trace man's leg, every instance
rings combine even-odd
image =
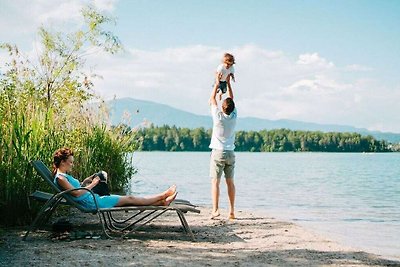
[[[234,207],[235,201],[235,188],[234,179],[235,159],[235,155],[233,151],[229,151],[231,152],[226,152],[227,156],[226,157],[226,164],[224,169],[226,181],[229,200],[230,205],[229,210],[229,219],[235,219],[235,211]]]
[[[212,205],[213,205],[211,217],[212,218],[218,217],[220,215],[219,208],[219,200],[220,190],[219,186],[220,182],[220,179],[216,178],[212,178],[212,200]]]
[[[211,154],[210,165],[211,188],[212,206],[212,211],[211,218],[214,218],[219,216],[220,215],[219,208],[219,200],[220,190],[219,186],[220,184],[220,180],[222,173],[224,165],[221,161],[222,152],[221,151],[213,150]]]
[[[235,190],[234,179],[232,178],[226,178],[226,181],[228,194],[230,206],[229,213],[229,219],[235,219],[234,207],[235,199]]]

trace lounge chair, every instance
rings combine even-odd
[[[41,200],[46,202],[42,207],[23,238],[24,241],[31,232],[48,221],[52,214],[59,204],[64,204],[73,206],[82,212],[86,213],[97,214],[104,234],[109,238],[116,236],[124,237],[168,211],[176,212],[180,220],[182,226],[184,230],[194,242],[194,236],[185,218],[184,214],[188,212],[201,213],[198,209],[187,200],[175,200],[168,206],[131,206],[108,208],[99,208],[93,192],[85,188],[78,188],[62,191],[53,183],[53,176],[51,172],[42,161],[39,160],[30,162],[38,173],[53,189],[57,193],[53,194],[37,191],[30,196],[36,199]],[[69,193],[75,190],[87,190],[94,199],[96,209],[88,209],[77,203],[73,197]],[[117,219],[113,216],[119,212],[132,212],[133,214],[123,219]]]

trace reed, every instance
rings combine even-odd
[[[117,37],[101,28],[112,20],[90,5],[83,8],[81,12],[85,22],[81,29],[69,33],[48,31],[43,27],[39,28],[40,48],[36,59],[32,60],[22,53],[15,44],[1,43],[0,48],[6,50],[10,59],[0,67],[0,224],[9,225],[18,225],[28,223],[37,210],[35,205],[29,201],[29,195],[36,190],[50,190],[40,177],[34,173],[29,161],[41,159],[51,168],[53,154],[56,149],[67,146],[75,150],[76,164],[73,175],[80,179],[100,170],[106,170],[109,174],[109,179],[112,190],[121,191],[135,171],[130,158],[131,153],[136,147],[132,134],[123,134],[119,128],[111,127],[107,122],[107,113],[103,108],[91,109],[87,102],[96,100],[91,89],[93,84],[89,79],[92,75],[84,74],[85,56],[98,48],[116,54],[122,47]]]
[[[29,195],[36,190],[51,190],[33,170],[30,161],[37,159],[41,159],[51,168],[52,156],[55,150],[66,145],[75,151],[76,163],[73,175],[78,178],[82,178],[100,170],[106,170],[109,174],[109,179],[112,190],[117,191],[123,191],[124,187],[135,172],[130,156],[136,147],[136,143],[132,135],[123,134],[118,127],[114,128],[99,120],[91,113],[77,106],[68,109],[63,112],[55,112],[53,108],[45,109],[42,105],[38,105],[33,101],[15,101],[13,105],[1,105],[0,112],[1,123],[0,128],[0,211],[0,223],[4,225],[19,225],[29,223],[33,214],[37,211],[37,207],[29,202]]]

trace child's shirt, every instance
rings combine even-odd
[[[222,77],[221,77],[220,81],[226,81],[227,77],[231,74],[234,74],[234,67],[232,66],[227,69],[225,68],[224,64],[220,64],[217,68],[217,72],[220,73],[222,73]]]

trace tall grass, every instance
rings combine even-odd
[[[131,163],[130,154],[135,148],[135,142],[131,136],[123,134],[119,128],[112,128],[97,119],[95,115],[79,107],[70,107],[63,112],[55,111],[51,108],[47,109],[33,101],[16,101],[11,105],[7,105],[7,101],[3,91],[0,100],[6,101],[0,104],[0,162],[0,223],[4,225],[19,225],[29,223],[36,210],[34,205],[30,205],[29,196],[35,190],[51,191],[47,184],[34,172],[30,160],[42,159],[51,169],[52,161],[52,156],[55,150],[66,145],[75,151],[75,165],[73,175],[80,179],[100,170],[106,170],[109,174],[109,179],[112,190],[122,191],[135,170]]]
[[[0,43],[0,49],[5,49],[10,58],[0,67],[0,224],[12,225],[28,223],[36,209],[29,203],[29,195],[36,190],[49,190],[48,186],[34,172],[30,164],[31,160],[42,159],[51,169],[53,152],[60,147],[67,146],[75,150],[76,164],[73,175],[79,178],[86,177],[101,169],[109,172],[109,179],[112,190],[121,191],[134,172],[129,155],[136,148],[132,135],[123,134],[119,128],[112,128],[104,122],[105,112],[93,112],[85,107],[87,101],[93,100],[91,76],[83,71],[85,64],[85,56],[100,50],[115,53],[121,49],[121,45],[117,37],[102,27],[113,20],[101,13],[89,4],[81,12],[84,23],[80,28],[68,33],[62,32],[51,32],[43,27],[39,28],[40,47],[36,59],[32,59],[21,53],[17,46],[6,43]]]

